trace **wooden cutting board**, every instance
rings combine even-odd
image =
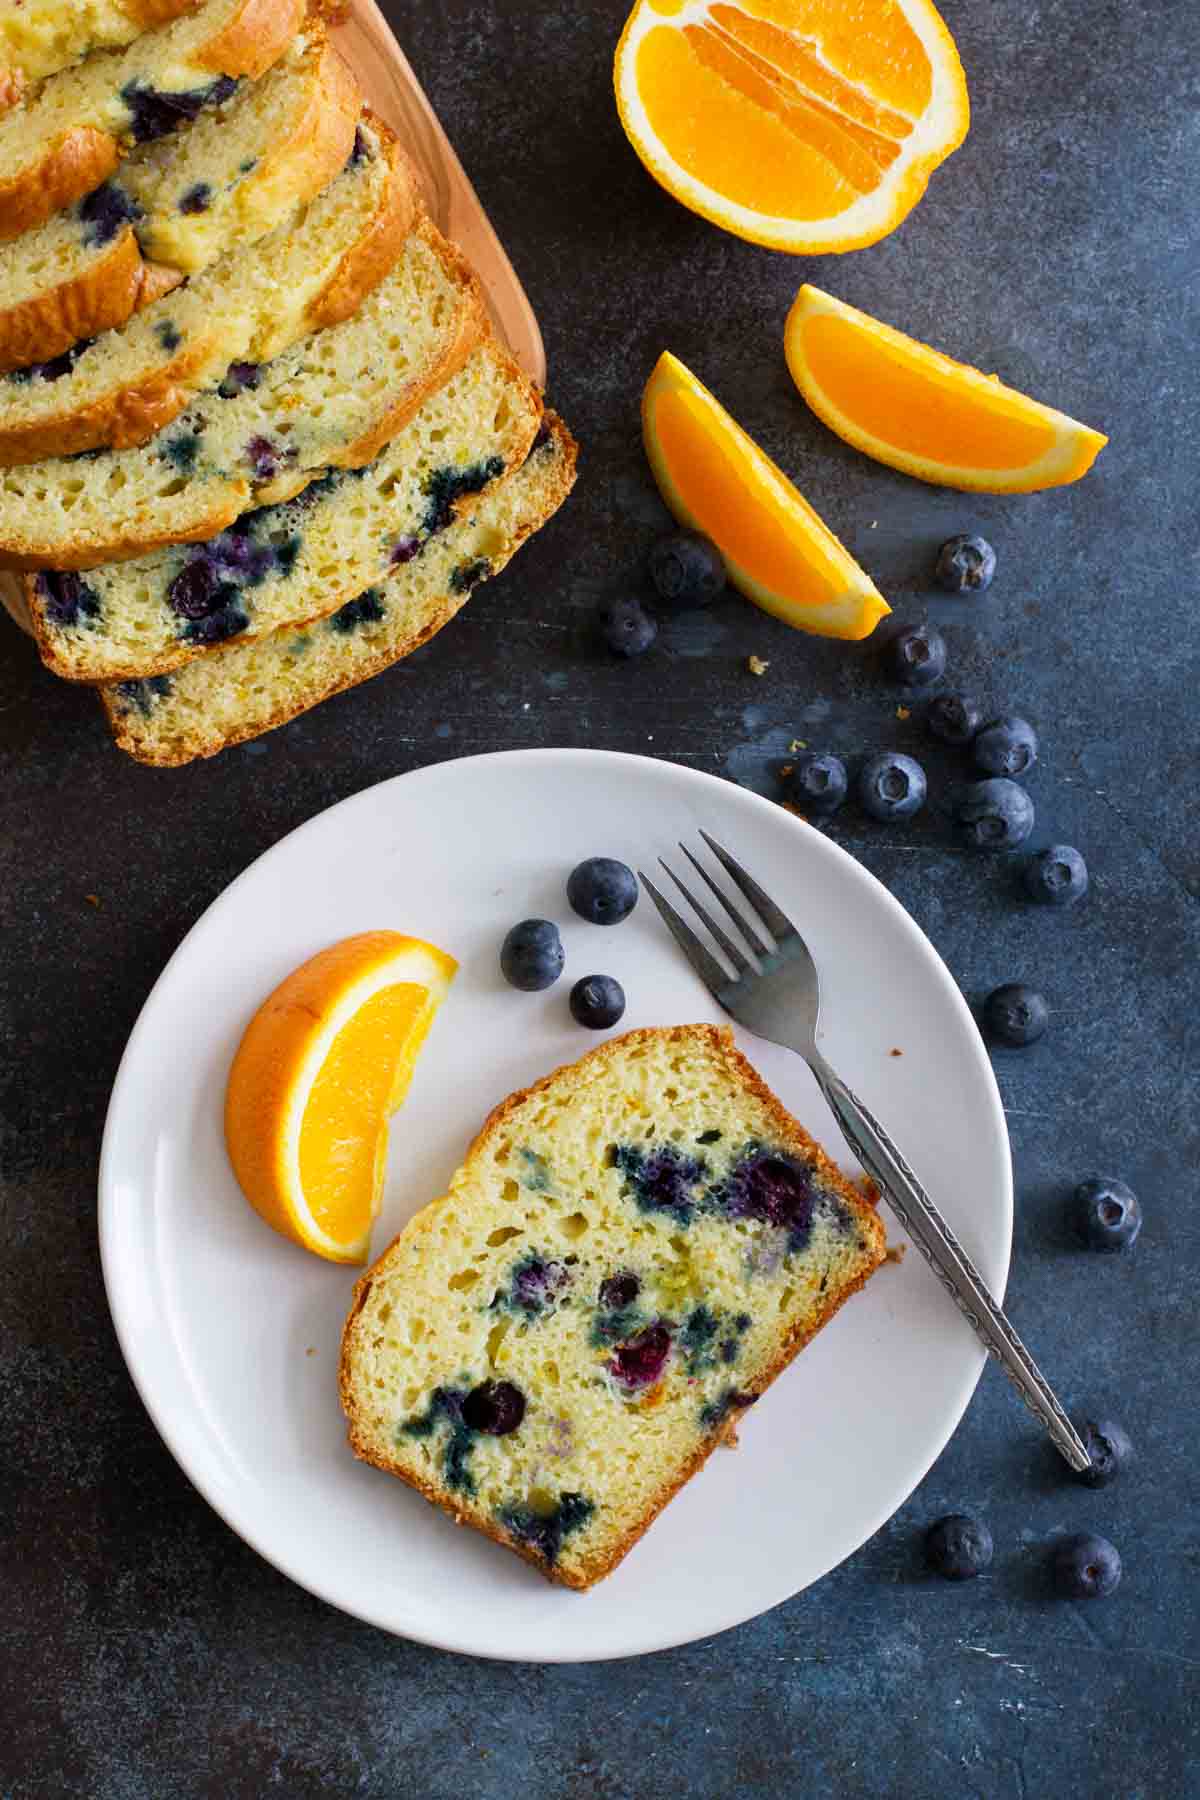
[[[413,71],[375,0],[351,0],[345,19],[333,28],[333,37],[358,78],[368,104],[395,131],[417,167],[426,203],[438,228],[457,243],[480,276],[497,331],[538,386],[545,385],[546,366],[543,342],[535,315],[497,235]],[[0,602],[23,629],[30,629],[17,578],[0,572]]]

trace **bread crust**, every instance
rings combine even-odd
[[[0,373],[56,358],[78,342],[124,324],[133,313],[176,287],[183,278],[178,271],[144,261],[133,229],[125,225],[100,258],[57,287],[32,297],[0,312]]]
[[[146,766],[177,767],[200,758],[207,758],[273,730],[337,694],[353,688],[395,664],[433,638],[466,604],[469,595],[455,596],[447,594],[434,603],[438,609],[409,640],[380,652],[304,705],[277,709],[265,722],[252,723],[243,730],[207,737],[196,734],[184,741],[149,750],[127,731],[126,716],[113,707],[110,688],[96,689],[118,748]],[[509,540],[503,559],[493,565],[492,574],[498,574],[522,545],[558,510],[574,484],[578,446],[562,420],[549,411],[545,415],[558,451],[559,475],[540,514],[525,521]]]
[[[91,125],[67,128],[46,146],[38,157],[0,185],[0,241],[7,241],[33,228],[94,189],[113,173],[124,151],[119,135]],[[237,14],[193,57],[198,67],[219,75],[257,79],[280,58],[303,23],[306,0],[243,0]]]
[[[608,1041],[573,1064],[565,1065],[503,1101],[490,1114],[462,1160],[468,1163],[502,1130],[513,1112],[566,1077],[579,1077],[605,1067],[626,1046],[644,1040],[683,1042],[704,1036],[712,1052],[724,1060],[735,1080],[752,1092],[768,1112],[780,1141],[816,1166],[823,1183],[835,1191],[850,1210],[865,1237],[869,1266],[823,1307],[812,1325],[792,1331],[769,1370],[744,1390],[757,1400],[853,1293],[859,1290],[885,1259],[885,1230],[872,1205],[786,1109],[735,1045],[730,1027],[706,1025],[643,1028]],[[342,1335],[338,1374],[339,1397],[348,1421],[348,1441],[356,1457],[404,1481],[460,1524],[468,1524],[519,1555],[554,1583],[582,1592],[613,1571],[640,1539],[672,1498],[702,1467],[730,1430],[728,1419],[715,1427],[699,1445],[680,1473],[659,1490],[636,1525],[609,1552],[586,1559],[578,1573],[548,1565],[534,1550],[509,1535],[492,1520],[455,1505],[444,1493],[414,1473],[377,1456],[358,1430],[361,1420],[350,1380],[354,1324],[382,1267],[402,1243],[431,1229],[448,1195],[427,1204],[355,1284],[351,1308]]]
[[[366,107],[362,115],[378,138],[392,178],[387,184],[383,202],[370,225],[321,290],[312,297],[306,309],[306,317],[313,330],[339,324],[351,316],[391,270],[419,213],[417,172],[392,131]]]
[[[158,27],[197,9],[204,0],[126,0],[124,10],[137,28],[137,34],[131,33],[129,38],[146,30]],[[17,104],[30,84],[23,70],[16,65],[0,68],[0,111]],[[85,50],[77,57],[62,64],[63,68],[72,67],[75,61],[81,60]]]

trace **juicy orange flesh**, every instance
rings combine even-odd
[[[892,447],[939,464],[994,470],[1023,468],[1039,460],[1057,440],[1054,428],[1032,405],[995,384],[963,384],[961,366],[943,363],[939,355],[915,345],[910,349],[835,316],[820,313],[803,321],[805,357],[814,382],[837,410],[863,432]]]
[[[375,1188],[376,1167],[389,1114],[402,1096],[426,1030],[420,1029],[422,1010],[428,1008],[429,992],[418,984],[402,983],[385,987],[359,1008],[337,1035],[313,1083],[300,1132],[299,1167],[302,1189],[315,1222],[329,1236],[343,1243],[358,1237],[369,1225]]]
[[[741,435],[720,427],[703,398],[680,388],[665,388],[656,398],[652,413],[652,429],[678,495],[689,512],[714,539],[728,560],[769,591],[804,603],[820,604],[846,593],[847,575],[825,543],[825,528],[797,492],[787,508],[754,470],[752,458],[758,454]]]
[[[929,59],[897,6],[880,14],[878,0],[775,0],[744,0],[743,6],[713,3],[703,24],[657,26],[646,34],[637,53],[637,85],[648,115],[667,153],[692,177],[732,201],[764,215],[799,220],[835,217],[877,186],[932,94]]]

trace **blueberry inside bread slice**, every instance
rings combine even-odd
[[[489,338],[420,408],[366,468],[332,470],[291,501],[247,514],[215,539],[202,544],[172,547],[83,573],[48,573],[26,578],[32,622],[44,662],[67,679],[109,682],[165,673],[231,638],[247,639],[336,610],[416,556],[477,496],[526,457],[541,420],[538,395],[508,354]]]
[[[260,82],[241,85],[226,104],[202,116],[192,127],[133,154],[114,177],[74,206],[14,241],[0,263],[0,370],[53,362],[76,343],[122,324],[132,313],[233,248],[257,242],[335,178],[352,151],[361,104],[357,86],[342,58],[319,30],[303,36]]]
[[[490,1117],[444,1196],[421,1211],[357,1285],[343,1338],[339,1385],[354,1453],[408,1483],[455,1518],[516,1551],[556,1582],[585,1589],[613,1569],[741,1415],[884,1260],[884,1232],[874,1210],[771,1094],[722,1028],[693,1026],[632,1032],[505,1101]]]
[[[480,583],[499,573],[527,538],[542,527],[568,497],[575,475],[577,448],[562,421],[549,411],[525,462],[484,493],[472,511],[435,536],[415,558],[397,566],[386,578],[337,610],[300,629],[284,628],[247,644],[231,643],[171,673],[101,687],[98,691],[119,747],[137,760],[154,766],[176,766],[256,737],[392,666],[425,643],[453,618]]]
[[[394,269],[349,319],[316,334],[263,365],[242,359],[149,444],[123,451],[95,452],[85,461],[64,457],[0,471],[0,565],[66,571],[141,556],[157,546],[210,538],[253,506],[276,505],[299,493],[320,471],[363,466],[401,429],[427,396],[459,368],[487,330],[479,285],[457,252],[424,217],[406,240]]]
[[[195,12],[141,36],[126,50],[98,53],[76,67],[50,77],[0,118],[0,240],[18,236],[99,185],[112,174],[125,148],[161,137],[229,98],[238,79],[261,77],[284,52],[304,21],[305,0],[206,0]]]

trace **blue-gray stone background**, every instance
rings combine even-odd
[[[451,1800],[848,1795],[964,1800],[1051,1795],[1167,1800],[1197,1794],[1198,1461],[1195,1450],[1200,864],[1196,695],[1200,13],[1191,0],[944,0],[971,82],[973,129],[906,224],[879,246],[839,259],[793,261],[720,234],[659,191],[624,142],[609,73],[624,0],[534,6],[514,0],[391,6],[402,39],[521,273],[546,332],[554,397],[584,444],[581,482],[567,510],[440,638],[389,675],[252,746],[176,773],[142,770],[117,755],[87,694],[52,680],[13,630],[0,647],[3,1028],[0,1193],[0,1793],[10,1800],[343,1795]],[[857,757],[892,746],[926,759],[932,803],[909,827],[881,829],[848,808],[831,829],[910,908],[971,998],[1014,976],[1043,986],[1054,1014],[1042,1045],[995,1058],[1014,1146],[1018,1205],[1010,1309],[1072,1406],[1115,1411],[1138,1440],[1137,1472],[1100,1494],[1067,1483],[999,1373],[989,1369],[954,1441],[916,1494],[879,1535],[814,1590],[724,1637],[640,1661],[574,1668],[490,1665],[393,1640],[315,1602],[244,1547],[198,1497],[160,1443],[122,1366],[102,1292],[94,1223],[97,1153],[109,1090],[125,1039],[159,968],[203,909],[251,859],[322,808],[380,779],[440,758],[538,744],[595,745],[673,758],[770,792],[794,738]],[[683,357],[789,472],[872,573],[903,621],[934,617],[949,641],[952,678],[1040,729],[1037,842],[1075,841],[1093,870],[1089,900],[1064,916],[1023,905],[1007,866],[953,849],[946,820],[961,762],[933,751],[871,651],[794,634],[736,598],[668,625],[652,658],[622,667],[596,645],[597,607],[641,585],[644,552],[663,519],[639,446],[638,392],[663,347]],[[874,465],[833,439],[798,400],[781,358],[782,322],[803,277],[1105,429],[1113,441],[1083,484],[1029,498],[976,498],[925,487]],[[1064,1201],[1075,1180],[1095,1170],[1120,1174],[1142,1195],[1147,1223],[1131,1256],[1089,1257],[1064,1232]],[[1043,1577],[1047,1544],[1076,1527],[1111,1535],[1126,1564],[1118,1594],[1090,1608],[1054,1600]],[[921,1530],[945,1509],[979,1510],[998,1546],[987,1576],[956,1587],[922,1573]],[[944,536],[978,527],[998,546],[1000,572],[987,598],[960,602],[929,593],[931,557]]]

